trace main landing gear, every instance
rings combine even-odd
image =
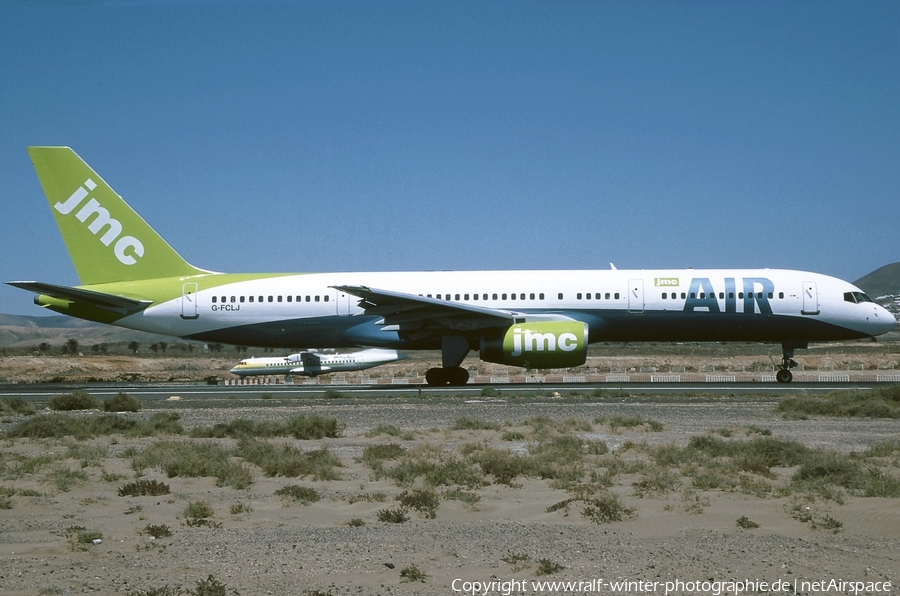
[[[441,339],[442,361],[442,368],[430,368],[426,373],[425,377],[428,385],[439,385],[462,386],[468,383],[469,377],[468,371],[460,366],[470,349],[468,341],[463,335],[444,335]]]
[[[798,363],[793,360],[794,352],[795,348],[808,348],[808,342],[782,342],[783,353],[782,357],[782,361],[776,374],[776,380],[780,383],[791,383],[793,376],[790,369],[798,367]]]

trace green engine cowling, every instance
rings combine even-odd
[[[520,323],[511,326],[492,335],[481,336],[480,347],[480,358],[487,362],[531,368],[565,368],[585,364],[588,344],[588,324],[576,321],[545,321]]]

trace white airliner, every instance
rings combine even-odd
[[[358,351],[329,354],[313,351],[306,351],[282,357],[254,357],[243,359],[230,372],[241,377],[267,375],[301,375],[313,377],[324,374],[339,372],[360,371],[403,359],[407,357],[394,350],[373,348]]]
[[[71,287],[32,281],[7,283],[37,293],[35,304],[56,312],[133,329],[204,341],[266,347],[312,345],[324,348],[376,347],[401,350],[440,349],[443,365],[426,372],[428,384],[464,385],[470,376],[460,363],[474,349],[483,361],[533,368],[564,368],[584,364],[589,343],[654,341],[779,342],[784,350],[777,381],[790,382],[794,350],[814,342],[870,338],[890,331],[897,323],[894,317],[852,284],[830,276],[801,271],[773,269],[393,272],[230,274],[207,271],[190,265],[68,147],[29,147],[29,153],[82,285]]]

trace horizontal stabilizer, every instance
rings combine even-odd
[[[141,311],[151,305],[153,301],[145,300],[137,300],[121,296],[72,287],[32,281],[21,281],[17,282],[5,282],[9,285],[55,298],[91,304],[102,309],[122,314],[130,314]]]

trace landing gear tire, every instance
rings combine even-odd
[[[792,380],[792,374],[790,370],[784,369],[779,369],[776,374],[776,380],[780,383],[790,383]]]
[[[427,370],[425,375],[426,383],[431,386],[446,385],[448,381],[444,373],[445,369],[439,368],[432,368]]]
[[[442,386],[446,385],[455,386],[462,386],[468,383],[469,378],[469,374],[466,369],[459,367],[453,367],[451,368],[432,368],[427,371],[425,375],[427,384],[431,386]]]
[[[448,374],[448,383],[452,386],[463,386],[467,384],[469,379],[469,374],[467,370],[463,368],[457,367],[455,368],[446,369]]]

